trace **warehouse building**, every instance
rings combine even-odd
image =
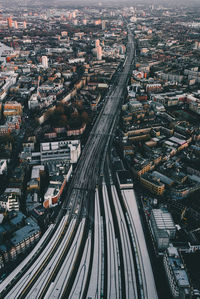
[[[150,218],[150,223],[152,230],[155,242],[159,251],[162,251],[168,248],[170,240],[174,239],[176,231],[175,225],[171,215],[169,212],[163,209],[153,209]]]

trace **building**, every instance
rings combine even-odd
[[[82,57],[78,58],[73,58],[68,60],[69,64],[83,63],[85,62],[85,58],[80,58]]]
[[[170,245],[172,246],[168,247],[164,255],[163,262],[171,292],[172,295],[174,299],[187,299],[191,298],[191,290],[189,281],[187,273],[179,253],[177,248],[173,247],[173,245]]]
[[[47,56],[42,56],[42,64],[44,68],[48,68],[48,60]]]
[[[21,162],[22,161],[27,161],[32,164],[44,164],[49,161],[50,162],[57,160],[72,163],[77,163],[79,157],[81,152],[81,149],[80,140],[64,140],[62,141],[41,143],[40,146],[40,151],[36,152],[34,152],[34,150],[29,147],[25,146],[23,150],[20,155]]]
[[[39,227],[35,221],[30,217],[26,219],[26,226],[23,227],[15,232],[13,237],[10,240],[12,244],[16,250],[16,254],[18,254],[25,251],[26,249],[35,243],[39,239],[41,232]]]
[[[177,185],[173,188],[170,191],[171,194],[171,198],[175,200],[182,199],[186,198],[191,192],[193,188],[186,184],[180,184],[182,185]],[[199,184],[194,184],[194,188],[195,190],[197,186],[199,189]]]
[[[160,180],[155,178],[152,174],[146,173],[140,177],[140,181],[142,185],[148,189],[153,193],[157,195],[161,195],[163,194],[165,190],[165,186],[164,184],[160,182]]]
[[[95,39],[95,48],[98,48],[100,46],[100,42],[98,38],[96,41]]]
[[[97,26],[101,24],[101,20],[99,18],[98,20],[94,20],[94,25]]]
[[[9,245],[5,245],[5,244],[0,245],[0,249],[1,255],[2,255],[5,262],[16,260],[17,256],[20,254],[25,252],[28,248],[32,246],[39,240],[41,233],[40,227],[37,224],[31,217],[30,217],[25,220],[25,226],[22,227],[12,233],[12,236],[9,241]]]
[[[160,209],[153,209],[150,218],[150,222],[152,231],[158,250],[161,251],[165,250],[169,245],[170,240],[174,239],[176,231],[175,225],[171,215],[168,211]]]
[[[12,211],[6,213],[6,217],[4,217],[1,213],[2,219],[1,217],[0,228],[0,268],[2,268],[6,266],[6,262],[7,262],[16,258],[16,252],[13,247],[13,245],[10,241],[11,238],[14,237],[15,233],[16,232],[22,228],[23,226],[27,225],[25,217],[25,215],[19,211]]]
[[[188,247],[189,248],[180,248],[179,251],[180,254],[186,269],[189,274],[189,279],[190,283],[192,286],[193,290],[193,294],[194,298],[200,298],[200,283],[199,279],[197,279],[199,276],[199,270],[200,250],[200,245],[191,245],[189,242]]]
[[[16,21],[14,21],[14,28],[17,29],[18,29],[18,22]]]
[[[133,112],[137,110],[141,110],[143,105],[138,101],[134,100],[130,100],[129,103],[129,108],[130,112]]]
[[[182,150],[187,147],[188,147],[188,144],[186,140],[180,139],[176,137],[173,136],[169,138],[169,141],[174,143],[177,144],[178,151]]]
[[[68,36],[68,32],[66,31],[62,31],[61,34],[62,37],[67,37]]]
[[[0,175],[2,175],[6,173],[7,171],[7,160],[3,159],[1,160],[0,161]]]
[[[33,190],[35,191],[28,192],[26,198],[26,211],[29,213],[36,209],[40,206],[41,206],[40,198],[38,194],[37,190]]]
[[[78,159],[80,155],[81,151],[80,141],[78,140],[62,140],[64,141],[53,142],[41,143],[40,148],[40,155],[41,163],[43,163],[47,161],[58,160],[65,160],[70,162],[71,163],[77,163]]]
[[[67,182],[68,182],[71,176],[72,170],[72,166],[70,163],[62,161],[56,161],[48,162],[48,160],[45,164],[47,167],[49,171],[50,181],[48,188],[44,196],[44,202],[43,204],[44,208],[48,208],[53,207],[58,204],[59,200],[60,199]]]
[[[39,106],[38,95],[37,93],[33,94],[32,94],[28,102],[28,108],[30,109],[34,109],[38,107]]]
[[[99,46],[97,48],[96,46],[97,60],[102,60],[102,48],[103,47]]]
[[[84,123],[81,128],[72,130],[67,130],[67,136],[78,136],[83,134],[86,128],[86,124]]]
[[[44,165],[36,165],[32,167],[31,178],[29,182],[27,184],[27,189],[28,191],[35,190],[40,190],[40,185],[41,175],[44,174]]]
[[[4,193],[5,194],[1,195],[0,200],[0,207],[6,210],[7,211],[11,211],[16,210],[14,211],[19,211],[19,196],[17,194],[13,193],[8,194]]]
[[[4,111],[3,113],[5,117],[9,116],[10,115],[22,115],[22,105],[19,103],[15,101],[7,101],[9,102],[5,102],[4,107]]]
[[[102,30],[105,30],[106,28],[106,21],[104,20],[102,20]]]
[[[44,174],[44,165],[35,165],[37,166],[33,166],[31,175],[31,179],[34,179],[40,181],[40,177],[43,172]]]
[[[198,114],[199,116],[200,114],[200,100],[199,99],[196,101],[191,101],[189,104],[189,109],[194,112]]]
[[[10,16],[7,20],[8,26],[8,28],[12,28],[12,24],[13,22],[11,17]]]
[[[146,90],[147,92],[160,91],[162,89],[162,85],[157,83],[153,84],[147,84],[146,86]]]
[[[116,172],[117,179],[120,187],[120,189],[126,189],[133,188],[133,181],[128,171],[124,170],[121,170]]]
[[[6,117],[6,121],[4,125],[0,125],[0,136],[3,136],[11,133],[11,132],[15,131],[15,133],[19,133],[21,121],[21,117],[18,115],[10,115]]]
[[[170,187],[174,184],[174,181],[170,178],[165,175],[162,174],[162,173],[155,171],[154,172],[153,170],[152,175],[158,179],[161,179],[159,180],[167,186]]]

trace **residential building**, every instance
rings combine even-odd
[[[164,193],[165,189],[165,185],[162,183],[161,183],[159,179],[157,179],[149,173],[145,173],[140,177],[140,181],[142,185],[148,189],[153,193],[158,195],[162,195]]]
[[[3,111],[4,116],[15,115],[22,115],[22,105],[19,103],[15,101],[7,101],[6,103],[5,101],[4,108],[4,113]]]
[[[19,211],[19,197],[18,195],[13,193],[7,194],[4,193],[4,194],[0,196],[0,207],[6,210],[7,211],[11,211],[16,210],[14,211]]]
[[[183,263],[177,248],[172,246],[168,247],[164,255],[163,262],[171,292],[172,295],[174,299],[189,299],[192,297],[191,294],[191,288],[186,270]]]

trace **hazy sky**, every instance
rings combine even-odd
[[[84,5],[92,5],[94,6],[98,4],[98,3],[102,3],[102,5],[110,4],[115,5],[113,4],[128,5],[126,4],[133,5],[139,3],[143,4],[147,3],[148,4],[162,4],[166,6],[177,6],[182,4],[183,5],[191,6],[196,5],[200,6],[200,0],[0,0],[1,3],[5,6],[10,6],[14,4],[12,3],[16,3],[17,7],[19,5],[38,5],[40,4],[44,6],[47,5],[47,7],[51,5],[51,4],[56,5],[63,5],[61,6],[68,5],[79,5],[77,4]]]

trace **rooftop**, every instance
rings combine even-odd
[[[175,227],[174,222],[170,213],[161,209],[153,209],[152,212],[157,225],[158,229],[166,229],[164,230],[171,229],[175,229]]]
[[[177,282],[178,286],[184,288],[184,287],[188,287],[190,286],[187,273],[182,262],[178,251],[176,247],[170,246],[167,250],[168,255],[168,259],[172,269]]]
[[[16,231],[14,235],[10,240],[13,245],[16,245],[24,241],[24,240],[37,233],[40,232],[40,228],[34,220],[30,217],[26,219],[26,221],[27,225]]]

